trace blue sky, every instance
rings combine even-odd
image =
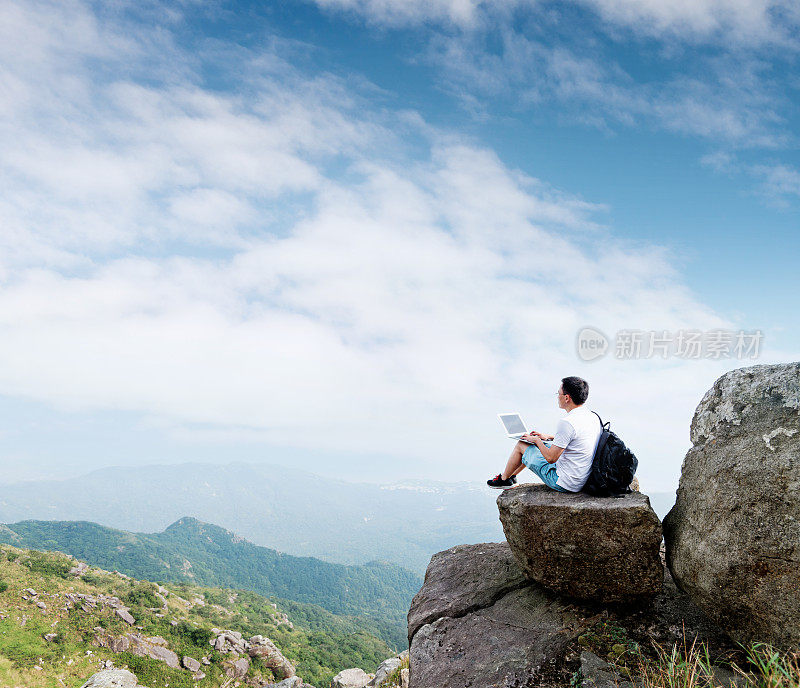
[[[642,0],[477,3],[470,0],[328,0],[270,3],[6,2],[0,5],[0,407],[0,468],[6,480],[75,474],[105,465],[244,460],[284,463],[356,480],[481,480],[496,473],[509,449],[493,414],[514,409],[543,430],[556,424],[554,392],[562,375],[581,374],[592,384],[591,405],[608,417],[639,455],[642,483],[651,491],[675,488],[694,406],[718,375],[745,364],[798,360],[797,276],[800,206],[798,11],[791,1],[701,0],[690,5]],[[574,336],[585,325],[612,335],[619,330],[761,330],[765,335],[759,359],[577,359]]]

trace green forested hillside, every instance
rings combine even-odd
[[[205,587],[183,583],[159,585],[94,568],[76,573],[70,570],[77,562],[59,553],[30,551],[4,545],[0,546],[0,686],[24,686],[28,688],[76,688],[108,661],[134,672],[142,685],[152,688],[203,688],[224,684],[233,656],[214,649],[210,642],[222,628],[240,632],[245,639],[259,634],[270,639],[305,681],[320,688],[327,686],[333,675],[345,668],[358,666],[372,672],[382,660],[394,654],[383,641],[359,629],[352,619],[335,616],[321,607],[295,602],[285,606],[278,598],[269,599],[249,591]],[[163,660],[125,650],[114,652],[98,643],[98,637],[122,638],[128,634],[157,641],[180,658],[188,656],[202,662],[203,679],[181,666],[170,666]],[[260,659],[250,659],[247,680],[274,680],[273,670]],[[135,621],[127,623],[109,601],[123,603]]]
[[[358,566],[333,564],[309,557],[295,557],[257,546],[222,528],[190,518],[182,518],[161,533],[151,534],[130,533],[87,522],[59,521],[25,521],[0,527],[0,542],[33,549],[61,551],[100,567],[151,581],[168,582],[189,582],[194,584],[240,588],[297,602],[316,604],[334,614],[349,616],[363,628],[381,638],[394,648],[402,649],[406,641],[406,615],[412,597],[423,583],[418,576],[393,564],[374,562]]]

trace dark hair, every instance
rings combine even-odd
[[[562,386],[564,394],[569,395],[573,403],[577,405],[582,405],[588,398],[589,387],[588,382],[581,378],[574,376],[562,378]]]

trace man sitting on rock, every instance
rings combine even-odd
[[[502,473],[487,481],[490,488],[505,489],[514,486],[517,481],[515,476],[527,466],[547,485],[554,490],[562,492],[580,492],[590,473],[595,450],[602,431],[599,418],[584,406],[588,393],[588,383],[580,377],[563,377],[558,393],[558,407],[567,411],[567,415],[559,421],[555,436],[547,436],[533,430],[522,437],[529,442],[518,441]]]

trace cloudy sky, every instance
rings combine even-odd
[[[101,466],[204,461],[265,461],[355,480],[484,480],[499,471],[510,448],[494,414],[517,409],[536,429],[552,430],[559,416],[554,397],[562,375],[581,374],[591,383],[590,402],[638,453],[643,487],[660,492],[676,487],[693,409],[717,376],[734,367],[800,359],[797,295],[800,251],[799,12],[794,0],[486,0],[334,0],[262,2],[0,1],[0,481],[76,475]],[[762,332],[757,358],[674,351],[652,356],[619,347],[632,330],[675,338],[679,332]],[[608,354],[592,362],[579,359],[575,339],[582,327],[594,327],[609,339]]]

